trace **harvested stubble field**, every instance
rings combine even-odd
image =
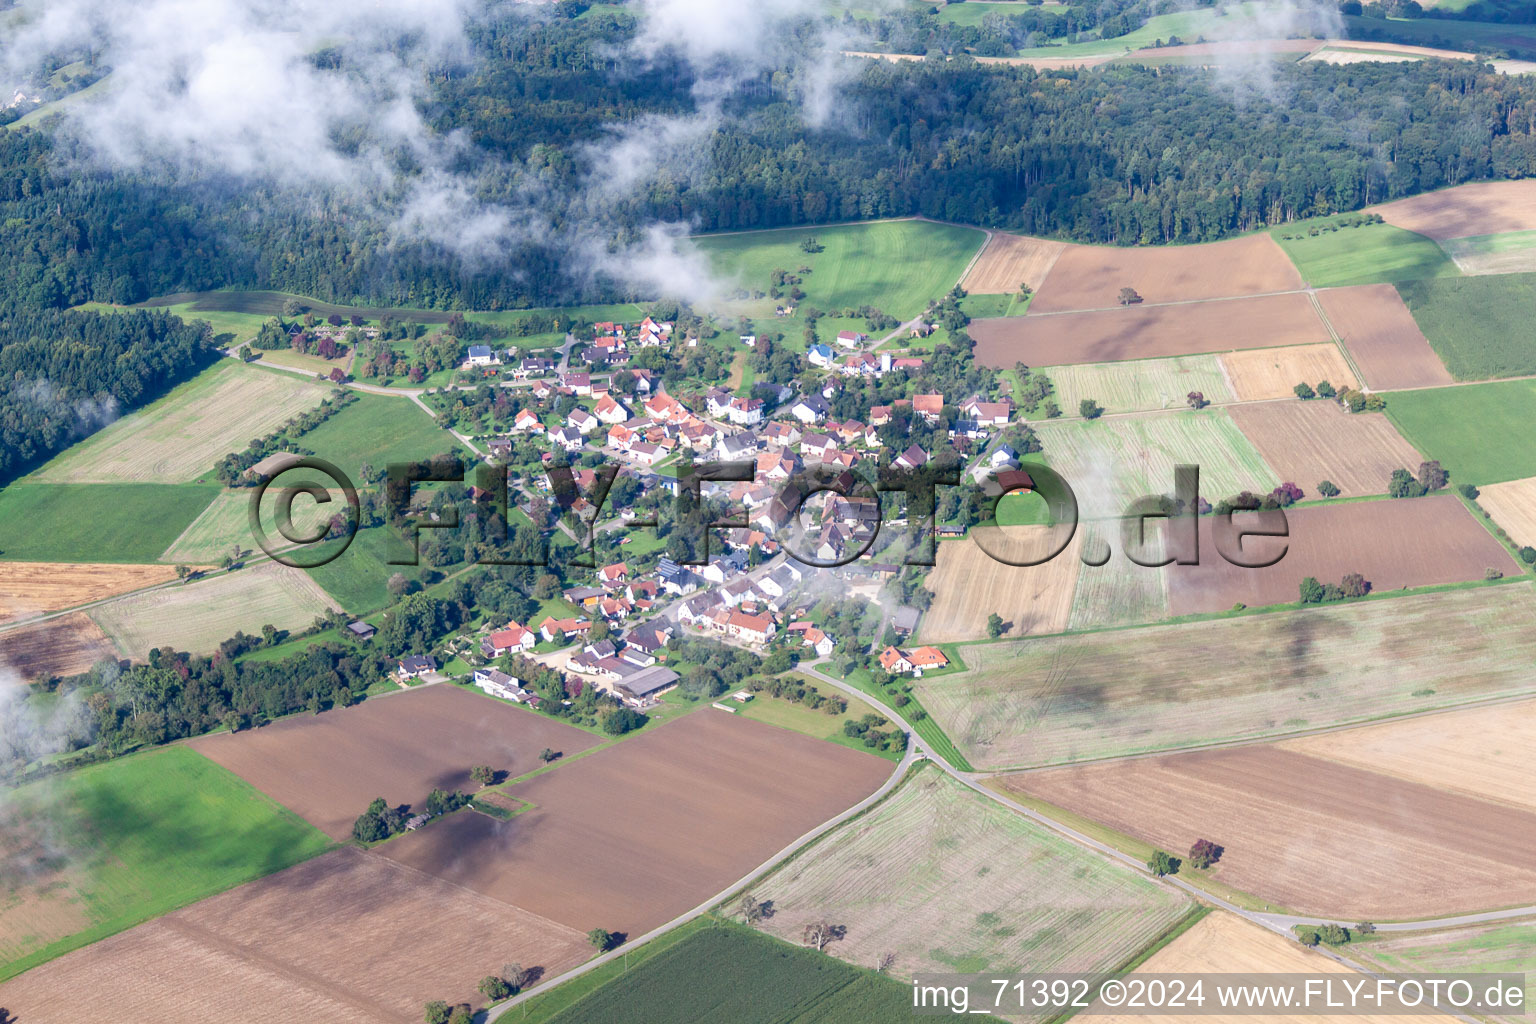
[[[1536,812],[1536,773],[1532,772],[1531,751],[1536,748],[1536,701],[1467,709],[1290,740],[1277,745],[1281,748],[1350,765],[1467,796]]]
[[[221,491],[208,506],[159,557],[163,562],[217,562],[237,545],[246,550],[254,550],[258,543],[249,523],[249,505],[253,492],[250,488]],[[291,507],[294,535],[309,536],[338,509],[343,496],[338,491],[330,504],[322,506],[306,496],[297,498]],[[273,516],[278,490],[298,482],[301,474],[296,472],[274,485],[263,502],[263,525],[274,543],[284,543]],[[315,482],[325,485],[326,481],[318,476]]]
[[[1040,289],[1056,260],[1067,246],[1063,242],[999,232],[994,233],[961,283],[966,292],[982,294],[1006,294],[1019,292],[1021,284],[1027,284],[1036,291]]]
[[[1375,921],[1445,915],[1536,902],[1535,814],[1270,746],[1167,755],[1070,768],[1055,768],[1007,777],[1005,785],[1158,847],[1180,853],[1200,836],[1221,844],[1226,852],[1209,873],[1215,880],[1301,913]]]
[[[1231,402],[1234,397],[1216,357],[1209,354],[1169,358],[1049,367],[1042,369],[1054,385],[1058,404],[1065,410],[1075,411],[1082,399],[1093,399],[1112,411],[1147,411],[1186,407],[1189,392],[1200,392],[1209,403]]]
[[[1504,274],[1536,271],[1536,231],[1520,231],[1509,233],[1447,240],[1440,243],[1446,254],[1452,258],[1463,274],[1472,275]]]
[[[1044,312],[1102,309],[1117,306],[1119,289],[1132,286],[1148,304],[1255,295],[1303,288],[1299,274],[1282,249],[1268,235],[1262,233],[1210,244],[1135,248],[1104,246],[1068,245],[1058,257],[1050,277],[1037,290],[1031,311]]]
[[[1158,305],[1141,305],[1077,313],[1037,315],[1034,303],[1026,316],[974,320],[967,331],[976,341],[975,357],[981,365],[1009,369],[1020,360],[1033,367],[1125,360],[1228,351],[1236,345],[1256,348],[1324,342],[1329,337],[1305,293],[1287,294]]]
[[[1497,525],[1505,530],[1517,545],[1536,545],[1536,476],[1523,479],[1481,486],[1477,500]]]
[[[597,741],[592,735],[530,711],[514,708],[451,685],[434,685],[370,700],[317,716],[295,716],[256,730],[210,735],[193,741],[194,749],[234,772],[336,839],[349,838],[353,821],[376,796],[395,804],[420,804],[433,788],[475,790],[467,774],[472,765],[485,764],[514,776],[539,768],[538,754],[546,747],[570,756],[593,747]]]
[[[63,677],[84,672],[103,659],[119,659],[121,655],[101,629],[83,613],[75,612],[0,632],[0,670],[11,669],[26,680],[43,680],[55,676]]]
[[[1119,516],[1137,497],[1173,491],[1175,465],[1192,464],[1200,468],[1200,493],[1214,499],[1235,494],[1244,489],[1266,494],[1281,482],[1223,409],[1187,410],[1129,416],[1111,416],[1091,421],[1049,421],[1033,424],[1050,465],[1072,485],[1084,518]]]
[[[1313,385],[1327,380],[1340,389],[1356,387],[1358,382],[1336,344],[1332,342],[1267,349],[1254,349],[1225,353],[1217,357],[1229,378],[1236,400],[1246,402],[1294,397],[1294,386],[1303,382]],[[1207,393],[1208,400],[1220,401]]]
[[[31,562],[9,562],[0,575],[0,623],[20,620],[48,612],[57,611],[176,579],[174,566],[156,565]]]
[[[230,891],[71,954],[0,986],[0,1001],[24,1024],[61,1024],[99,1015],[105,1005],[117,1021],[202,1022],[236,1013],[243,1020],[277,1024],[316,1019],[416,1023],[427,1000],[480,1002],[476,982],[511,961],[555,975],[585,960],[591,951],[584,934],[404,867],[374,853],[347,848]]]
[[[1528,918],[1403,934],[1379,932],[1364,941],[1353,941],[1347,951],[1352,958],[1391,973],[1438,972],[1476,972],[1523,973],[1526,977],[1524,1005],[1528,1008],[1536,1000],[1536,974],[1530,967],[1536,960],[1536,918]],[[1516,1024],[1527,1019],[1528,1009],[1525,1014],[1487,1014],[1487,1019],[1498,1024]]]
[[[1354,975],[1350,969],[1332,959],[1233,914],[1215,910],[1149,958],[1133,974],[1259,974]],[[1446,1024],[1453,1019],[1447,1016],[1413,1016],[1378,1014],[1334,1014],[1309,1013],[1305,1015],[1266,1014],[1259,1019],[1271,1024]],[[1199,1015],[1160,1014],[1167,1024],[1252,1024],[1254,1016],[1204,1013]],[[1145,1015],[1111,1015],[1100,1010],[1091,1011],[1096,1024],[1146,1024]],[[1354,944],[1347,949],[1350,956],[1357,954]]]
[[[1316,294],[1324,313],[1364,378],[1364,385],[1374,390],[1427,387],[1452,383],[1452,377],[1421,331],[1396,288],[1384,283],[1322,290]]]
[[[534,806],[507,822],[476,814],[460,815],[387,844],[381,851],[394,860],[580,930],[600,927],[636,936],[701,903],[811,829],[872,793],[891,772],[886,760],[708,708],[704,708],[514,786],[510,794]]]
[[[1002,563],[983,550],[973,538],[938,544],[936,567],[926,585],[935,595],[931,606],[922,619],[921,635],[929,643],[985,638],[988,615],[999,614],[1015,636],[1059,632],[1066,628],[1081,562],[1078,556],[1079,533],[1059,555],[1042,565],[1022,567]],[[1002,543],[1028,557],[1038,557],[1050,550],[1052,528],[1047,526],[1002,526]]]
[[[1371,208],[1389,223],[1427,236],[1438,241],[1508,232],[1536,230],[1536,181],[1519,180],[1466,184],[1443,190],[1414,196]]]
[[[1526,667],[1536,655],[1536,594],[1530,587],[1510,585],[1222,620],[966,647],[967,671],[920,680],[914,685],[924,707],[971,762],[980,768],[1038,766],[1241,739],[1253,739],[1455,705],[1469,701],[1534,692]]]
[[[1446,493],[1415,499],[1384,499],[1379,501],[1305,507],[1288,510],[1289,539],[1255,537],[1244,541],[1244,551],[1262,558],[1287,546],[1284,556],[1276,564],[1258,569],[1234,565],[1218,553],[1212,538],[1213,516],[1199,519],[1200,564],[1167,566],[1170,609],[1174,616],[1225,611],[1238,602],[1253,607],[1298,601],[1300,580],[1308,576],[1336,584],[1347,573],[1362,573],[1374,592],[1482,580],[1490,568],[1512,576],[1523,571],[1498,540],[1483,527],[1457,498]]]
[[[1192,909],[1188,898],[1092,851],[1087,851],[961,785],[935,769],[922,768],[881,804],[802,853],[754,888],[760,899],[772,900],[774,912],[762,927],[789,942],[798,941],[806,924],[823,919],[846,927],[846,936],[826,947],[829,953],[854,963],[869,964],[885,951],[897,954],[892,972],[903,979],[922,972],[1094,972],[1114,969],[1154,942]]]
[[[1090,552],[1103,551],[1102,545],[1107,543],[1112,551],[1109,560],[1101,566],[1083,565],[1079,571],[1068,625],[1069,629],[1083,629],[1114,625],[1125,625],[1155,622],[1167,617],[1167,596],[1164,576],[1159,568],[1141,566],[1129,561],[1121,547],[1118,522],[1107,521],[1100,523],[1084,523],[1078,528],[1084,532],[1083,549]]]
[[[291,630],[310,626],[314,618],[339,605],[303,571],[274,563],[263,563],[247,569],[137,595],[130,595],[93,607],[88,614],[128,656],[143,660],[153,647],[168,647],[196,654],[208,654],[237,631],[258,634],[264,625]]]
[[[1350,497],[1385,493],[1393,470],[1400,468],[1416,470],[1423,457],[1400,435],[1384,413],[1350,414],[1335,402],[1323,400],[1302,401],[1292,400],[1239,405],[1228,410],[1234,422],[1281,479],[1298,484],[1310,499],[1319,497],[1315,490],[1320,482],[1328,479]]]
[[[223,455],[243,449],[252,438],[266,435],[292,417],[319,405],[329,389],[295,374],[261,370],[226,360],[144,409],[117,421],[49,463],[35,477],[40,481],[59,483],[126,482],[188,482],[208,473]]]

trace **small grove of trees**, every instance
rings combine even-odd
[[[1090,420],[1099,418],[1104,413],[1104,408],[1094,400],[1085,398],[1079,402],[1079,413],[1082,418]]]
[[[739,910],[745,923],[750,927],[754,927],[771,913],[771,900],[768,904],[760,901],[751,893],[743,894],[739,903]]]
[[[353,828],[353,837],[362,842],[368,843],[381,841],[403,829],[407,816],[404,808],[389,806],[383,798],[379,797],[374,799],[365,812],[355,820]]]
[[[615,736],[622,735],[641,727],[647,720],[645,716],[627,707],[617,707],[610,712],[602,719],[602,728],[605,733]]]
[[[1209,405],[1209,401],[1205,397],[1202,392],[1196,391],[1192,391],[1187,394],[1186,399],[1188,405],[1193,409],[1199,410]]]
[[[441,1000],[435,1000],[426,1004],[424,1018],[427,1024],[471,1024],[474,1017],[473,1009],[467,1004],[460,1004],[450,1008],[448,1004]]]
[[[1352,937],[1349,929],[1338,924],[1326,924],[1322,925],[1297,925],[1294,930],[1298,940],[1307,946],[1314,947],[1321,943],[1337,946],[1350,942]]]
[[[859,739],[865,747],[874,750],[900,749],[903,739],[903,733],[899,729],[887,731],[881,730],[876,727],[888,724],[886,719],[877,713],[865,714],[859,721],[850,720],[843,722],[843,734],[852,739]]]
[[[1147,862],[1148,869],[1158,878],[1177,873],[1181,864],[1181,860],[1161,850],[1156,850]]]
[[[491,784],[495,781],[496,773],[489,765],[476,765],[471,768],[469,773],[472,780],[483,787]]]
[[[1283,482],[1271,492],[1271,496],[1279,507],[1288,507],[1304,497],[1304,492],[1294,482]]]
[[[609,951],[622,941],[622,936],[601,928],[593,928],[587,934],[588,942],[601,953]]]
[[[1317,485],[1318,493],[1325,497],[1330,498],[1335,497],[1341,493],[1339,487],[1330,480],[1324,480]]]
[[[1392,472],[1388,486],[1388,495],[1395,498],[1408,497],[1418,497],[1446,487],[1450,476],[1437,459],[1420,463],[1417,475],[1412,474],[1405,468],[1398,468]]]
[[[1188,861],[1196,869],[1206,869],[1219,860],[1224,852],[1223,847],[1204,838],[1196,839],[1189,852]]]
[[[1318,383],[1315,388],[1305,382],[1298,383],[1293,390],[1297,397],[1303,400],[1310,400],[1314,398],[1335,398],[1340,396],[1336,388],[1327,379]],[[1361,409],[1352,409],[1352,411],[1360,411],[1365,408],[1366,397],[1361,395]],[[1378,399],[1378,409],[1384,407],[1384,401]]]
[[[1007,623],[995,612],[989,615],[986,625],[986,632],[989,637],[995,639],[1001,636],[1005,629]]]
[[[1347,389],[1337,395],[1339,400],[1351,413],[1370,412],[1377,412],[1383,410],[1386,404],[1385,399],[1377,394],[1366,394],[1356,389]]]
[[[1371,583],[1358,573],[1349,573],[1344,576],[1339,584],[1323,584],[1314,577],[1309,576],[1304,578],[1299,585],[1300,601],[1304,604],[1328,603],[1351,598],[1363,597],[1370,592]]]

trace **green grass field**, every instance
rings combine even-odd
[[[1536,269],[1536,229],[1444,240],[1439,244],[1465,273],[1473,274],[1522,272]]]
[[[7,873],[0,908],[0,979],[206,896],[271,873],[323,852],[331,842],[320,832],[234,776],[188,748],[174,745],[21,786],[11,793],[0,820],[0,850],[38,868],[28,877]],[[28,903],[41,913],[13,916]],[[50,923],[50,928],[24,927],[23,921]]]
[[[1392,973],[1437,973],[1454,972],[1521,973],[1526,976],[1525,1005],[1529,1007],[1536,998],[1536,971],[1531,970],[1536,961],[1536,918],[1520,919],[1403,935],[1383,933],[1353,939],[1349,947],[1349,954]],[[1492,1015],[1491,1020],[1512,1022],[1522,1018],[1513,1014]]]
[[[1305,281],[1312,287],[1331,287],[1378,283],[1392,283],[1429,278],[1458,276],[1459,272],[1455,264],[1436,243],[1425,236],[1386,224],[1373,224],[1321,232],[1315,236],[1307,234],[1310,228],[1331,222],[1328,218],[1284,224],[1271,230],[1271,235],[1292,260]]]
[[[794,272],[804,265],[813,269],[803,277],[804,303],[828,311],[869,304],[903,320],[922,311],[929,300],[938,298],[955,286],[971,257],[977,252],[986,238],[980,230],[911,220],[837,226],[820,226],[697,237],[696,242],[710,258],[716,273],[735,279],[741,287],[766,291],[775,268]],[[825,248],[815,255],[802,252],[800,243],[812,236]]]
[[[664,1020],[672,1024],[833,1024],[877,1024],[910,1014],[910,994],[905,986],[866,969],[856,968],[811,949],[783,943],[738,925],[724,924],[698,927],[685,937],[585,995],[564,1010],[546,1018],[535,1014],[526,1019],[562,1024],[631,1024]],[[523,1020],[515,1010],[508,1020]]]
[[[220,491],[218,486],[147,484],[49,484],[17,483],[0,490],[0,559],[29,561],[153,563],[203,511]]]
[[[156,307],[175,314],[188,321],[203,320],[209,323],[217,340],[226,345],[238,344],[254,338],[269,317],[261,314],[213,310],[209,309],[193,310],[194,302],[183,302]],[[74,308],[85,311],[101,313],[121,312],[143,307],[128,307],[99,302],[88,302]]]
[[[224,555],[232,555],[235,545],[250,552],[259,547],[249,522],[250,502],[255,493],[254,489],[235,489],[220,492],[209,505],[160,557],[159,561],[189,564],[217,564]],[[309,535],[320,529],[339,506],[335,504],[321,505],[306,496],[299,496],[292,505],[293,530],[298,535]],[[276,496],[270,495],[261,501],[263,526],[275,542],[282,543],[275,516]],[[324,486],[322,477],[315,481]],[[286,477],[280,487],[290,482]]]
[[[407,579],[424,583],[430,571],[423,565],[393,565],[386,561],[390,555],[388,527],[361,530],[342,554],[326,564],[307,570],[312,579],[352,615],[362,615],[382,609],[395,601],[387,589],[388,579],[398,572]],[[306,562],[316,561],[333,546],[340,547],[340,541],[332,541],[294,556]]]
[[[759,692],[752,701],[740,706],[727,695],[720,702],[735,707],[741,716],[801,733],[854,749],[876,754],[894,762],[900,761],[904,751],[899,747],[890,751],[870,750],[861,741],[846,736],[843,731],[844,722],[857,721],[867,714],[878,714],[870,706],[854,698],[849,698],[849,709],[842,714],[832,715]],[[807,679],[807,683],[815,686],[822,692],[843,696],[824,683]],[[889,723],[881,730],[887,730],[893,725],[900,727],[900,723]]]
[[[1055,399],[1062,410],[1075,413],[1082,399],[1093,399],[1110,412],[1144,411],[1187,407],[1187,394],[1193,391],[1201,392],[1208,402],[1221,403],[1235,400],[1216,355],[1191,355],[1165,358],[1041,368],[1055,386]]]
[[[1536,315],[1536,272],[1407,282],[1397,286],[1423,333],[1441,357],[1450,373],[1459,380],[1476,380],[1536,374],[1536,348],[1530,344],[1528,331]]]
[[[1510,381],[1455,387],[1389,393],[1386,413],[1406,439],[1429,458],[1438,459],[1450,473],[1452,484],[1481,484],[1501,482],[1536,475],[1536,446],[1509,441],[1536,436],[1536,381]]]
[[[1536,25],[1435,19],[1376,19],[1345,15],[1343,19],[1347,38],[1361,40],[1380,40],[1412,45],[1470,51],[1478,53],[1506,53],[1515,57],[1536,58]]]
[[[415,403],[405,398],[363,394],[360,400],[337,413],[314,430],[304,435],[301,443],[322,458],[331,461],[352,478],[355,484],[361,484],[360,468],[366,464],[381,472],[392,462],[417,461],[447,452],[468,454],[452,435],[438,427],[432,417]]]
[[[1019,56],[1032,58],[1079,57],[1113,54],[1152,46],[1159,40],[1166,42],[1175,35],[1183,42],[1193,42],[1201,35],[1211,37],[1248,31],[1244,26],[1249,5],[1233,5],[1229,14],[1210,10],[1197,10],[1158,15],[1149,18],[1145,25],[1121,36],[1106,40],[1095,39],[1072,44],[1036,47],[1019,50]]]

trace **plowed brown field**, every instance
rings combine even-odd
[[[477,981],[512,961],[551,977],[579,963],[592,953],[583,933],[404,867],[378,855],[346,848],[211,898],[43,965],[0,986],[0,1001],[20,1024],[62,1024],[105,1014],[113,1020],[192,1024],[235,1016],[259,1024],[290,1024],[303,1020],[418,1022],[425,1003],[433,999],[480,1004]]]
[[[1483,579],[1488,567],[1513,576],[1522,571],[1504,548],[1453,496],[1443,494],[1415,499],[1397,499],[1293,509],[1288,512],[1288,550],[1277,564],[1263,568],[1245,568],[1231,564],[1217,552],[1211,533],[1213,517],[1200,518],[1200,564],[1166,566],[1172,616],[1222,611],[1240,602],[1251,607],[1297,601],[1299,581],[1308,576],[1333,584],[1352,571],[1363,574],[1375,592]],[[1244,551],[1260,555],[1276,552],[1287,540],[1254,537],[1244,541]]]
[[[1320,290],[1317,295],[1325,314],[1365,379],[1363,383],[1374,391],[1451,384],[1453,379],[1421,331],[1395,288],[1387,283]]]
[[[1005,564],[988,555],[972,538],[937,545],[937,564],[926,586],[936,594],[921,623],[920,636],[929,643],[986,638],[987,617],[996,612],[1008,625],[1007,635],[1053,634],[1067,628],[1081,564],[1078,553],[1084,530],[1079,529],[1065,550],[1043,565],[1022,567]],[[1018,540],[1029,558],[1048,553],[1050,526],[1013,526],[1001,528],[1011,543]]]
[[[380,851],[400,862],[586,932],[596,926],[636,936],[703,902],[813,828],[873,792],[890,774],[891,764],[881,758],[711,709],[707,707],[517,785],[510,794],[535,806],[507,822],[464,813],[388,844]]]
[[[1331,342],[1312,345],[1299,345],[1268,349],[1257,349],[1225,353],[1218,357],[1230,380],[1234,394],[1240,402],[1294,397],[1294,386],[1303,382],[1313,385],[1325,380],[1340,388],[1355,387],[1358,383],[1338,347]]]
[[[395,804],[421,804],[433,788],[473,790],[469,768],[480,763],[515,776],[541,766],[537,755],[546,747],[570,756],[596,745],[596,737],[533,712],[495,702],[476,693],[441,684],[368,700],[359,705],[314,716],[295,716],[256,730],[211,735],[192,741],[195,749],[285,805],[335,839],[349,838],[353,821],[376,796]]]
[[[1508,533],[1517,545],[1536,545],[1536,476],[1524,479],[1482,486],[1479,490],[1478,503],[1490,514],[1494,522]]]
[[[1434,916],[1536,902],[1536,863],[1529,853],[1536,841],[1536,815],[1272,746],[1182,754],[1009,776],[1005,784],[1181,856],[1201,836],[1225,847],[1225,853],[1210,874],[1219,881],[1298,912],[1367,920]]]
[[[8,668],[27,680],[41,680],[49,677],[74,675],[85,671],[104,658],[118,659],[120,655],[103,632],[86,615],[77,612],[0,632],[0,678]]]
[[[1316,400],[1267,402],[1229,407],[1229,415],[1282,480],[1296,483],[1312,498],[1319,497],[1315,487],[1325,479],[1334,482],[1347,497],[1385,493],[1393,469],[1402,468],[1416,470],[1422,458],[1382,413],[1349,414],[1335,402]]]
[[[1471,183],[1435,192],[1418,195],[1371,208],[1371,212],[1378,213],[1390,224],[1423,234],[1438,241],[1448,239],[1536,229],[1536,180]]]
[[[0,623],[27,618],[42,613],[60,610],[175,579],[175,568],[169,565],[149,564],[141,565],[115,564],[6,562],[0,576]]]
[[[983,294],[1015,293],[1025,283],[1038,292],[1058,257],[1067,246],[1063,242],[998,232],[993,235],[962,282],[962,287],[968,292]]]
[[[1032,313],[1115,308],[1121,287],[1133,287],[1147,304],[1264,294],[1303,288],[1303,283],[1293,263],[1266,232],[1240,238],[1208,244],[1183,246],[1155,246],[1136,248],[1105,246],[1068,245],[1058,258],[1050,278],[1037,291],[1031,306]]]
[[[1316,343],[1328,340],[1327,332],[1304,294],[1291,293],[1229,300],[1134,306],[1097,311],[1044,316],[1026,316],[973,320],[967,330],[976,341],[975,358],[988,367],[1012,367],[1018,360],[1034,367],[1228,351],[1238,347],[1266,348],[1271,346]],[[1060,260],[1051,277],[1062,276]]]

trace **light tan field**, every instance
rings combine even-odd
[[[1155,622],[1168,617],[1168,601],[1164,574],[1161,569],[1137,565],[1126,557],[1116,521],[1082,522],[1078,528],[1083,534],[1083,551],[1101,552],[1105,543],[1110,546],[1111,556],[1102,566],[1083,565],[1079,571],[1068,627],[1074,629]]]
[[[891,972],[904,978],[923,971],[1095,971],[1113,968],[1147,946],[1189,912],[1187,897],[1093,852],[1084,850],[930,768],[924,768],[876,808],[818,842],[754,887],[755,896],[773,903],[774,913],[763,922],[764,929],[790,942],[799,942],[805,925],[823,918],[846,927],[845,937],[828,945],[826,952],[856,964],[869,965],[883,951],[897,954]]]
[[[1437,241],[1450,239],[1536,229],[1536,179],[1472,183],[1407,198],[1370,208],[1369,212],[1378,213],[1390,224],[1423,234]]]
[[[47,612],[56,611],[176,579],[174,567],[170,565],[8,562],[0,579],[0,623],[19,620]]]
[[[1214,911],[1148,959],[1132,974],[1355,974],[1348,967],[1263,927],[1223,911]],[[1415,1022],[1449,1022],[1448,1016],[1350,1015],[1311,1014],[1303,1015],[1192,1015],[1162,1014],[1158,1018],[1171,1024],[1250,1024],[1257,1020],[1272,1024],[1411,1024]],[[1110,1015],[1100,1009],[1086,1011],[1097,1024],[1145,1024],[1148,1018],[1142,1015]]]
[[[187,563],[195,562],[216,563],[236,546],[248,551],[257,548],[257,541],[250,525],[249,512],[253,488],[221,491],[207,507],[160,556],[161,561]],[[292,503],[291,510],[294,536],[307,536],[323,525],[337,507],[334,500],[331,505],[321,505],[308,497],[300,496]],[[286,483],[274,485],[274,493],[263,502],[263,526],[279,549],[288,546],[278,531],[275,519],[275,498]]]
[[[1325,289],[1317,292],[1317,298],[1334,331],[1341,340],[1364,378],[1363,384],[1375,390],[1433,386],[1453,383],[1453,379],[1421,331],[1395,288],[1388,283]]]
[[[1337,41],[1318,52],[1359,53],[1367,56],[1396,55],[1409,59],[1435,58],[1453,60],[1475,60],[1475,55],[1470,52],[1395,43],[1358,40]]]
[[[1320,40],[1271,38],[1215,41],[1138,49],[1125,57],[1117,59],[1121,63],[1129,63],[1141,59],[1165,59],[1169,58],[1243,56],[1262,54],[1306,53],[1322,45]]]
[[[90,616],[128,656],[143,660],[153,647],[170,647],[196,654],[209,654],[238,630],[257,635],[265,624],[289,630],[307,627],[318,616],[339,605],[303,571],[274,563],[265,563],[247,569],[141,595],[130,595],[90,609]]]
[[[1255,349],[1224,353],[1217,357],[1226,372],[1238,401],[1253,401],[1293,397],[1295,385],[1305,382],[1312,386],[1326,379],[1338,388],[1355,387],[1359,385],[1337,345],[1330,342],[1265,349]]]
[[[1077,554],[1082,534],[1079,530],[1065,550],[1041,566],[1020,567],[1005,564],[989,556],[972,538],[938,544],[936,566],[926,586],[936,594],[932,605],[924,616],[920,629],[923,640],[930,643],[985,638],[988,616],[996,612],[1008,625],[1006,636],[1054,633],[1065,629],[1070,618],[1073,594],[1081,563]],[[1010,526],[1001,528],[1000,541],[1035,556],[1049,551],[1050,526]]]
[[[962,287],[968,292],[982,294],[1010,294],[1019,291],[1020,285],[1027,283],[1034,291],[1040,288],[1052,267],[1066,246],[1063,242],[998,232],[993,235],[962,282]]]
[[[0,681],[4,680],[9,669],[25,680],[42,680],[54,676],[67,676],[84,672],[104,658],[118,659],[120,654],[100,628],[83,613],[76,612],[0,632]]]
[[[1536,701],[1444,713],[1291,740],[1277,746],[1434,787],[1536,812],[1536,770],[1531,753],[1536,747]]]
[[[1111,411],[1147,411],[1186,407],[1188,393],[1199,392],[1210,403],[1226,403],[1234,399],[1216,355],[1198,355],[1104,363],[1089,363],[1042,368],[1054,384],[1056,400],[1062,409],[1075,411],[1083,398],[1093,399]]]
[[[62,1024],[100,1015],[106,1006],[112,1020],[187,1024],[220,1019],[236,1008],[241,1019],[259,1024],[286,1024],[306,1020],[418,1023],[425,1003],[437,998],[481,1004],[477,982],[512,961],[551,977],[585,960],[591,951],[583,933],[397,864],[381,856],[348,847],[224,893],[69,954],[0,985],[0,1002],[23,1024]]]
[[[1346,65],[1360,63],[1400,63],[1415,62],[1426,58],[1421,55],[1326,48],[1315,51],[1303,58],[1304,61],[1337,65]]]
[[[1147,305],[1200,299],[1245,296],[1300,289],[1304,285],[1294,265],[1267,232],[1202,245],[1133,247],[1068,245],[1058,258],[1050,276],[1031,303],[1030,313],[1117,308],[1120,288],[1133,287]]]
[[[1109,53],[1104,53],[1065,58],[1009,57],[976,56],[971,58],[981,64],[1028,66],[1040,71],[1067,70],[1083,67],[1092,67],[1111,60],[1116,55]],[[893,63],[927,60],[926,55],[854,51],[843,51],[842,55],[846,57],[858,57],[883,60]]]
[[[263,370],[226,360],[144,409],[118,420],[49,463],[36,476],[37,480],[61,483],[121,482],[185,483],[209,472],[223,455],[244,449],[252,438],[263,436],[282,426],[286,420],[321,403],[330,389],[291,373]]]
[[[1317,498],[1316,488],[1324,479],[1335,483],[1346,497],[1385,493],[1393,470],[1400,468],[1416,469],[1422,460],[1418,452],[1399,434],[1389,419],[1382,413],[1350,414],[1335,402],[1323,400],[1292,400],[1234,406],[1228,410],[1230,417],[1282,480],[1295,482],[1311,500]]]
[[[1452,259],[1463,274],[1473,275],[1503,274],[1536,271],[1536,230],[1488,236],[1444,240],[1439,243],[1443,251]]]
[[[1536,545],[1536,477],[1488,485],[1480,487],[1477,501],[1489,514],[1497,525],[1503,528],[1518,545]]]

